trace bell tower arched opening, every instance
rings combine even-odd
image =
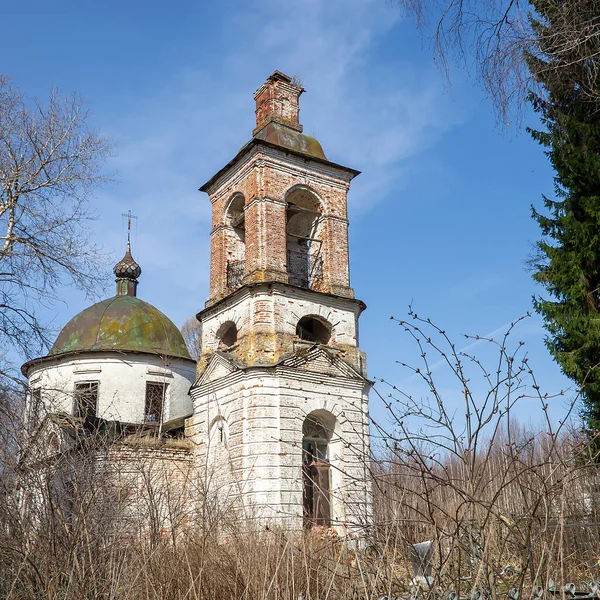
[[[331,500],[330,445],[335,419],[331,414],[324,411],[318,411],[307,416],[303,424],[302,458],[303,462],[303,497],[304,527],[320,526],[329,527],[331,522]]]
[[[318,198],[314,192],[305,186],[294,187],[287,195],[286,227],[287,270],[290,284],[306,288],[315,288],[322,279],[323,262],[321,233],[320,229],[321,217],[321,205]]]
[[[331,325],[324,319],[317,316],[310,315],[300,318],[296,327],[296,334],[303,340],[322,344],[326,344],[330,341],[331,335]]]
[[[231,290],[237,289],[242,283],[245,273],[245,215],[244,211],[245,203],[245,197],[241,194],[237,192],[229,201],[226,207],[224,217],[224,223],[228,229],[226,240],[226,257],[227,263],[226,267],[227,271],[226,277],[227,283],[227,288]]]

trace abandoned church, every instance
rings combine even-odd
[[[359,350],[358,319],[365,305],[354,297],[349,278],[347,192],[358,171],[329,161],[318,141],[305,135],[299,120],[299,100],[304,88],[276,70],[256,92],[256,125],[251,138],[228,163],[200,188],[212,203],[212,218],[209,297],[199,314],[200,358],[193,361],[181,333],[168,317],[137,296],[141,268],[133,258],[129,243],[124,257],[115,267],[116,295],[83,310],[62,329],[48,355],[27,362],[21,369],[30,383],[29,416],[44,447],[44,462],[71,451],[84,436],[109,436],[113,443],[103,464],[118,464],[131,475],[139,465],[149,466],[176,485],[184,523],[190,528],[201,504],[210,496],[222,512],[266,526],[271,523],[290,530],[314,526],[330,527],[342,536],[359,535],[370,522],[372,510],[369,470],[368,382],[365,355]]]

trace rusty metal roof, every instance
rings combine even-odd
[[[254,137],[271,143],[281,147],[324,160],[328,160],[327,159],[321,145],[315,138],[308,136],[274,121],[271,121],[257,133]]]
[[[235,157],[216,173],[204,184],[198,190],[207,193],[211,185],[215,182],[230,169],[248,152],[257,145],[262,145],[283,150],[297,156],[323,163],[344,171],[350,174],[352,178],[360,174],[360,171],[335,163],[325,158],[322,158],[316,154],[310,154],[276,143],[256,137],[262,132],[258,132],[257,136],[253,137],[250,141],[241,148]],[[302,136],[310,140],[314,140],[320,146],[318,142],[308,136]]]
[[[47,357],[54,357],[65,354],[93,351],[124,351],[139,352],[187,359],[192,360],[180,331],[169,318],[153,306],[137,297],[124,295],[118,295],[95,304],[79,313],[63,328]]]
[[[130,246],[130,242],[128,241],[126,252],[124,256],[115,266],[113,270],[114,273],[117,278],[121,278],[135,280],[139,278],[142,272],[140,265],[132,257]]]

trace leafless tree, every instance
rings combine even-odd
[[[202,349],[201,348],[201,325],[194,315],[185,321],[181,328],[181,331],[189,351],[192,358],[196,360],[200,357]]]
[[[497,339],[469,335],[463,349],[456,345],[445,331],[411,311],[409,319],[398,322],[416,345],[418,364],[402,364],[410,375],[403,385],[390,385],[388,396],[380,396],[387,406],[389,419],[375,424],[380,446],[375,475],[377,524],[384,553],[399,559],[406,556],[406,545],[431,540],[434,548],[431,585],[463,593],[486,588],[495,599],[501,589],[546,586],[551,579],[564,585],[592,569],[596,560],[597,530],[597,468],[587,451],[586,441],[568,423],[578,396],[575,390],[564,406],[564,416],[557,422],[549,416],[549,405],[568,399],[562,391],[555,395],[545,394],[535,376],[521,342],[509,343],[519,328],[514,323]],[[527,426],[518,423],[524,412],[530,418],[539,417],[539,425]],[[405,590],[406,579],[390,573],[390,582]]]
[[[375,507],[373,534],[366,548],[343,542],[327,527],[298,531],[283,529],[276,523],[257,527],[249,510],[244,518],[227,496],[228,480],[221,477],[222,461],[217,462],[217,470],[206,470],[195,457],[191,440],[140,430],[124,431],[104,423],[91,430],[68,414],[52,413],[28,423],[27,415],[9,409],[22,403],[10,401],[11,389],[0,395],[0,411],[5,394],[9,401],[0,421],[8,435],[0,435],[0,594],[8,600],[53,598],[218,600],[222,598],[295,600],[303,598],[341,599],[404,598],[411,592],[421,600],[448,597],[511,600],[523,597],[545,600],[566,596],[564,583],[588,581],[595,575],[599,537],[597,469],[586,454],[584,440],[564,423],[545,417],[554,397],[545,394],[533,373],[522,344],[515,340],[516,326],[497,339],[474,337],[457,346],[446,332],[414,313],[400,326],[415,343],[418,366],[407,366],[410,379],[391,386],[388,397],[377,383],[387,410],[386,419],[378,419],[373,428],[375,453],[372,458]],[[409,544],[433,539],[432,582],[413,576]],[[518,424],[518,404],[526,403],[529,416],[537,404],[542,418],[537,430]],[[552,578],[556,594],[543,591]]]
[[[600,90],[597,85],[597,72],[600,55],[600,15],[596,0],[581,0],[557,1],[553,3],[554,16],[550,28],[545,19],[541,20],[542,28],[532,25],[538,16],[533,2],[525,0],[397,0],[398,4],[405,12],[414,16],[418,27],[432,43],[436,60],[447,76],[449,63],[454,62],[465,66],[477,76],[482,86],[491,99],[500,119],[506,124],[511,113],[518,115],[530,88],[543,95],[532,74],[530,57],[546,58],[543,68],[566,81],[577,81],[582,96],[594,102],[600,101]]]
[[[89,203],[90,195],[96,186],[108,181],[101,169],[110,152],[110,143],[89,126],[89,115],[76,95],[64,97],[54,90],[45,104],[37,100],[28,101],[17,87],[7,78],[0,75],[0,337],[2,346],[12,345],[29,357],[37,353],[47,343],[47,330],[39,317],[39,306],[48,307],[56,300],[56,288],[70,282],[89,293],[93,292],[103,270],[99,251],[90,241],[87,225],[94,216]]]

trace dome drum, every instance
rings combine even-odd
[[[71,319],[61,331],[47,356],[29,361],[22,366],[22,373],[29,378],[32,394],[36,392],[46,413],[61,413],[90,422],[100,419],[131,425],[157,426],[161,429],[168,424],[172,425],[193,413],[189,390],[195,376],[195,362],[191,357],[181,333],[171,320],[155,307],[136,297],[137,278],[142,270],[130,255],[129,242],[125,256],[113,269],[117,280],[117,295],[90,306]]]
[[[94,416],[107,421],[116,421],[124,424],[166,428],[171,424],[191,415],[194,410],[188,392],[195,373],[195,365],[192,361],[176,358],[165,360],[161,357],[130,353],[126,355],[109,352],[91,352],[79,355],[62,355],[31,361],[29,369],[30,387],[39,390],[45,412],[71,415],[76,418],[81,416],[78,409],[78,395],[81,388],[92,388],[94,393],[93,404]],[[156,395],[157,389],[160,393],[158,407]]]

